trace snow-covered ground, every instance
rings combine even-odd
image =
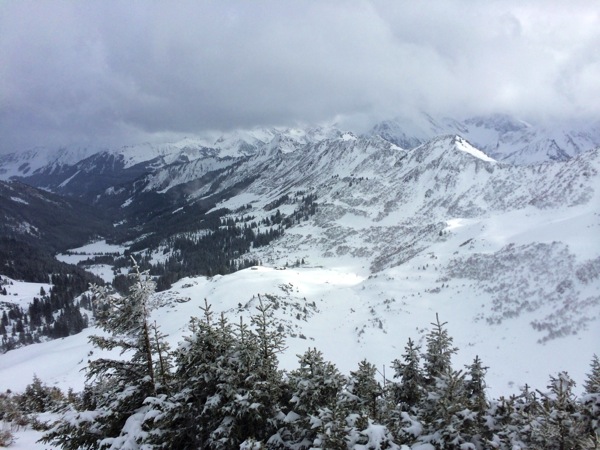
[[[21,427],[15,427],[11,424],[8,424],[0,421],[0,431],[5,430],[11,431],[13,435],[13,443],[8,448],[11,450],[33,450],[37,449],[44,450],[58,450],[61,448],[51,445],[38,443],[37,441],[42,437],[43,432],[34,430],[29,427],[25,428]],[[7,447],[0,446],[0,448],[5,448]]]
[[[96,256],[111,253],[117,253],[122,254],[126,248],[119,245],[109,244],[104,240],[99,240],[74,249],[70,249],[68,254],[59,254],[56,258],[63,262],[74,264],[86,259],[91,256]]]
[[[44,292],[48,293],[52,285],[48,283],[32,283],[15,280],[2,276],[2,284],[0,284],[0,288],[5,288],[7,292],[7,296],[0,296],[0,302],[8,302],[16,304],[20,306],[25,310],[31,302],[32,304],[34,296],[35,297],[41,298],[41,293],[42,288]]]
[[[460,350],[454,362],[457,369],[468,363],[478,354],[490,369],[488,373],[489,392],[493,396],[510,394],[526,383],[544,389],[549,375],[565,369],[581,384],[594,352],[598,354],[600,337],[596,322],[572,335],[537,344],[540,334],[529,325],[536,314],[526,313],[497,325],[490,325],[484,320],[477,320],[478,315],[487,311],[484,298],[475,284],[456,280],[449,281],[439,292],[434,292],[444,255],[440,253],[419,256],[411,265],[390,269],[369,277],[352,272],[348,267],[251,268],[226,276],[186,278],[176,283],[171,290],[157,294],[163,306],[154,312],[154,317],[175,346],[187,332],[189,317],[201,314],[200,307],[207,298],[216,313],[223,312],[232,320],[252,314],[260,294],[264,301],[277,303],[276,315],[283,323],[287,333],[287,350],[279,357],[282,368],[295,369],[297,356],[310,347],[317,347],[345,373],[354,370],[361,359],[366,358],[383,370],[395,359],[400,357],[409,336],[424,345],[423,338],[436,314],[444,321]],[[2,390],[22,391],[35,374],[50,385],[78,390],[83,387],[84,369],[88,360],[99,356],[86,340],[98,330],[90,328],[75,336],[29,346],[0,355],[0,385]]]
[[[60,261],[71,264],[76,264],[85,260],[106,254],[112,254],[117,253],[121,256],[126,248],[124,246],[109,244],[104,240],[100,240],[85,245],[78,248],[71,249],[65,254],[59,254],[55,257]],[[112,282],[114,278],[113,270],[111,266],[106,264],[93,264],[84,268],[107,282]]]

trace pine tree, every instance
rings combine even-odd
[[[282,373],[278,368],[278,356],[285,348],[285,341],[284,336],[272,314],[273,303],[265,304],[259,295],[259,303],[257,307],[257,313],[251,317],[251,322],[254,328],[252,340],[244,339],[241,323],[238,332],[238,345],[240,354],[247,359],[244,365],[246,369],[245,377],[240,380],[242,396],[246,410],[242,428],[242,436],[267,441],[276,431],[276,425],[273,419],[280,414],[280,401],[283,390],[283,382]],[[238,374],[244,373],[238,370]]]
[[[242,321],[236,331],[233,360],[234,365],[230,378],[230,395],[223,394],[222,410],[225,416],[218,429],[213,432],[214,437],[225,443],[223,449],[232,448],[249,439],[259,442],[266,442],[276,431],[275,417],[279,415],[279,407],[282,388],[282,375],[278,368],[278,355],[284,348],[284,339],[271,312],[271,305],[265,304],[259,296],[259,303],[257,307],[257,313],[252,316],[251,321],[253,328],[247,328]]]
[[[426,380],[429,385],[435,385],[437,377],[451,372],[451,356],[456,353],[458,349],[452,346],[453,342],[453,338],[449,334],[445,326],[448,322],[440,323],[438,315],[436,312],[436,322],[430,324],[434,327],[428,334],[426,338],[427,342],[427,351],[425,355],[425,366]]]
[[[214,321],[210,305],[205,301],[202,318],[191,318],[189,328],[192,335],[186,336],[175,353],[175,364],[177,368],[169,388],[171,395],[166,398],[158,399],[151,404],[156,414],[149,424],[152,429],[145,442],[155,448],[168,450],[172,448],[185,449],[211,448],[211,432],[217,427],[221,417],[219,410],[220,406],[219,390],[227,385],[230,372],[227,367],[228,355],[234,343],[232,328],[226,321],[222,320],[219,327]]]
[[[347,390],[355,397],[356,407],[356,413],[359,413],[375,421],[379,421],[380,419],[378,400],[382,393],[381,385],[375,379],[377,368],[366,360],[362,360],[359,364],[358,370],[350,373]]]
[[[423,428],[423,433],[418,439],[424,442],[434,443],[445,448],[458,448],[463,444],[467,444],[471,438],[468,431],[468,424],[473,420],[473,413],[468,408],[465,378],[465,374],[461,371],[452,370],[451,359],[452,355],[456,353],[457,348],[452,345],[453,341],[445,327],[446,322],[440,323],[438,315],[436,313],[436,322],[431,324],[433,327],[426,337],[427,343],[427,352],[425,356],[425,393],[422,398],[416,418]]]
[[[240,325],[234,327],[222,316],[218,322],[214,321],[210,306],[205,302],[203,319],[191,319],[190,327],[191,335],[186,338],[176,353],[176,372],[169,388],[171,396],[153,399],[148,427],[153,428],[145,442],[156,449],[205,449],[224,450],[258,445],[267,441],[276,431],[274,420],[278,414],[282,387],[281,374],[278,369],[277,355],[283,347],[283,340],[270,313],[270,308],[260,302],[257,313],[252,319],[253,329],[240,320]]]
[[[583,429],[585,437],[584,441],[589,449],[600,449],[600,360],[597,355],[594,355],[591,364],[591,369],[584,384],[585,391],[582,397],[581,416]]]
[[[154,371],[156,379],[157,391],[168,390],[169,384],[171,380],[171,374],[173,367],[171,355],[171,349],[166,339],[167,336],[160,332],[160,329],[155,320],[151,326],[150,335],[152,346],[156,353],[154,363]]]
[[[44,437],[43,441],[60,445],[65,449],[89,448],[94,449],[110,448],[114,449],[125,448],[132,442],[136,442],[143,433],[139,426],[148,407],[144,405],[144,399],[157,395],[155,379],[154,364],[152,356],[156,349],[152,344],[150,337],[149,315],[153,306],[151,297],[155,289],[155,284],[146,273],[142,274],[134,260],[134,274],[135,282],[131,287],[129,295],[124,297],[111,295],[105,287],[92,286],[95,298],[98,323],[108,336],[91,336],[90,341],[97,347],[104,350],[120,349],[127,358],[117,360],[102,358],[94,360],[89,363],[87,374],[87,411],[68,410],[63,416]]]
[[[442,448],[453,449],[466,448],[460,446],[471,442],[471,437],[469,430],[469,425],[474,419],[474,414],[467,406],[467,397],[465,389],[465,374],[461,371],[450,371],[436,377],[436,385],[430,388],[427,398],[422,407],[421,420],[426,426],[428,436],[423,436],[423,441],[434,443]]]
[[[492,438],[486,425],[486,417],[488,412],[489,406],[485,391],[486,387],[485,376],[488,367],[484,367],[479,356],[476,356],[472,364],[467,367],[467,377],[465,385],[465,392],[467,399],[467,405],[470,411],[474,412],[474,419],[469,426],[469,432],[473,437],[471,439],[479,443]]]
[[[392,385],[392,393],[395,405],[399,411],[409,411],[415,407],[419,402],[423,391],[424,377],[420,365],[420,356],[419,349],[409,337],[402,360],[397,359],[392,362],[392,366],[394,370],[394,378],[399,379],[399,382]]]
[[[520,395],[514,398],[513,402],[514,412],[511,416],[509,427],[511,431],[510,436],[510,443],[514,445],[518,445],[526,448],[529,443],[534,445],[537,441],[540,426],[541,404],[536,392],[531,390],[527,383],[522,389]]]
[[[331,411],[335,410],[339,394],[347,381],[333,364],[325,360],[322,353],[316,349],[309,349],[303,355],[299,355],[299,368],[291,372],[288,376],[288,383],[291,395],[289,406],[290,410],[283,420],[276,435],[271,439],[270,443],[299,450],[304,450],[312,447],[318,434],[317,428],[321,423],[318,419],[320,413],[327,409]]]
[[[373,364],[363,360],[356,371],[351,372],[347,382],[346,388],[339,393],[337,404],[330,417],[321,413],[320,420],[325,431],[322,438],[323,448],[339,448],[343,450],[347,448],[358,449],[378,448],[387,449],[397,448],[392,435],[386,427],[380,423],[381,417],[385,416],[384,403],[380,399],[382,392],[382,388],[375,378],[377,370]]]
[[[19,407],[21,412],[26,414],[33,413],[39,413],[49,411],[56,402],[61,396],[59,391],[57,391],[54,399],[52,389],[45,385],[35,373],[32,381],[33,382],[26,386],[24,393],[18,398]]]
[[[534,441],[543,448],[549,450],[567,450],[581,448],[579,444],[582,433],[582,423],[578,419],[578,406],[572,391],[575,383],[566,372],[561,372],[556,377],[550,376],[549,393],[540,393],[542,397],[541,406],[541,425],[535,437]]]

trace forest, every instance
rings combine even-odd
[[[44,279],[52,285],[47,293],[42,286],[38,296],[34,297],[32,302],[25,308],[11,301],[6,288],[13,282],[6,278],[0,277],[0,308],[2,312],[0,316],[0,353],[4,353],[10,350],[46,340],[66,337],[80,332],[89,325],[92,306],[90,299],[85,293],[88,289],[90,284],[101,280],[77,267],[63,264],[59,273],[51,275],[44,273],[45,268],[40,268],[38,272],[31,272],[38,279]]]
[[[133,244],[122,257],[112,258],[108,255],[81,262],[80,266],[84,268],[88,265],[102,263],[110,263],[115,269],[128,268],[131,262],[130,257],[134,255],[140,267],[156,277],[158,290],[162,291],[170,288],[173,283],[186,276],[205,276],[224,275],[261,263],[256,259],[243,256],[253,249],[269,245],[274,240],[282,236],[288,228],[307,220],[316,213],[318,206],[315,195],[300,191],[293,194],[285,194],[264,207],[269,214],[261,219],[243,213],[247,208],[243,206],[233,212],[227,209],[218,209],[203,215],[201,224],[197,224],[193,231],[176,233],[167,238],[160,239],[152,235]],[[113,281],[114,288],[125,294],[130,286],[127,275],[118,274]],[[153,261],[152,253],[160,248],[166,249],[169,254],[164,261]],[[294,205],[294,210],[289,214],[283,214],[278,208],[283,205]]]

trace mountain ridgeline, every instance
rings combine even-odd
[[[41,249],[47,262],[54,254],[101,238],[124,249],[122,254],[99,255],[79,263],[81,269],[106,264],[113,270],[112,284],[123,293],[131,286],[126,275],[133,255],[142,270],[149,270],[162,292],[184,277],[222,275],[260,264],[275,266],[344,264],[366,273],[375,290],[377,277],[413,279],[425,288],[418,295],[456,299],[467,288],[487,306],[474,319],[497,325],[532,313],[530,324],[540,333],[540,343],[594,327],[600,305],[600,256],[597,246],[585,244],[598,239],[600,197],[600,133],[596,126],[544,129],[502,115],[461,121],[423,116],[411,121],[395,120],[381,123],[362,136],[332,128],[254,130],[229,134],[213,142],[189,139],[175,144],[133,146],[115,150],[60,152],[53,158],[41,150],[2,156],[0,172],[7,181],[0,183],[0,207],[7,220],[2,223],[4,266],[12,269],[1,273],[14,279],[37,281],[30,268],[41,265],[7,250],[19,245]],[[54,269],[38,269],[44,278]]]
[[[600,133],[597,126],[549,130],[501,115],[463,120],[437,119],[424,115],[415,118],[384,121],[362,137],[333,128],[258,130],[234,133],[212,142],[187,140],[183,143],[154,146],[147,144],[112,151],[62,150],[53,159],[43,150],[2,156],[0,170],[4,178],[21,181],[0,184],[1,208],[7,220],[2,223],[3,235],[56,252],[75,247],[99,236],[137,252],[146,251],[139,263],[162,277],[161,289],[185,275],[225,273],[260,261],[254,256],[244,261],[243,255],[270,242],[300,220],[313,216],[322,202],[321,214],[314,219],[331,232],[336,219],[346,214],[368,216],[373,225],[357,231],[362,239],[358,247],[344,244],[346,233],[341,225],[328,241],[320,243],[326,255],[367,253],[372,271],[405,262],[424,248],[443,228],[440,219],[477,217],[492,211],[511,211],[532,205],[541,210],[587,203],[593,197]],[[386,217],[402,207],[408,220],[384,228],[389,233],[413,236],[399,246],[376,246]],[[266,204],[286,197],[288,208],[276,217],[268,217]],[[168,256],[159,263],[151,256],[160,251]]]

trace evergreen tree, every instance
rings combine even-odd
[[[227,384],[230,372],[227,368],[227,356],[234,343],[231,326],[223,320],[218,328],[213,319],[211,308],[205,301],[202,318],[191,318],[189,327],[192,335],[186,336],[175,353],[175,364],[177,368],[170,386],[171,396],[153,401],[152,406],[157,413],[150,425],[152,429],[146,441],[155,447],[167,450],[173,448],[184,449],[211,448],[211,431],[215,429],[220,418],[218,410],[220,406],[219,389]]]
[[[520,395],[513,398],[513,405],[514,411],[511,415],[508,425],[509,435],[508,433],[510,447],[517,445],[526,449],[528,444],[536,445],[538,433],[540,426],[541,405],[536,392],[531,390],[527,384],[522,389]]]
[[[422,422],[426,427],[426,433],[420,438],[425,442],[432,443],[442,448],[453,449],[466,448],[462,445],[470,443],[469,425],[475,419],[472,411],[468,409],[465,387],[465,374],[461,371],[450,371],[436,377],[436,384],[430,388],[427,398],[424,402],[419,416]]]
[[[243,444],[247,447],[251,441],[255,443],[265,442],[276,432],[274,418],[278,415],[282,385],[281,374],[277,368],[277,353],[282,350],[283,341],[267,306],[260,301],[258,312],[252,319],[253,329],[242,322],[234,328],[222,315],[218,322],[214,321],[208,303],[203,309],[205,316],[201,319],[192,319],[190,326],[192,334],[186,338],[176,353],[176,371],[170,387],[172,396],[157,398],[151,400],[153,411],[147,424],[152,429],[146,443],[154,448],[171,449],[207,449],[224,450],[236,448]]]
[[[425,366],[426,380],[429,385],[434,385],[438,377],[442,375],[448,374],[452,371],[451,364],[451,356],[456,353],[458,349],[452,345],[454,340],[449,334],[445,326],[448,322],[440,323],[438,315],[436,312],[436,322],[431,324],[433,327],[426,337],[427,343],[427,351],[425,355]]]
[[[63,399],[63,395],[58,388],[51,388],[44,384],[38,376],[34,374],[32,382],[26,386],[24,393],[18,397],[18,402],[21,413],[29,414],[30,413],[40,413],[52,410],[54,408],[59,406]]]
[[[467,367],[467,378],[465,384],[465,394],[467,398],[467,406],[474,414],[474,419],[469,426],[469,432],[472,436],[472,440],[479,443],[490,439],[491,435],[487,426],[486,422],[489,406],[485,391],[486,387],[485,376],[488,367],[484,367],[479,356],[476,356],[472,364]]]
[[[600,449],[600,359],[594,354],[591,365],[591,369],[584,384],[585,390],[582,400],[582,409],[581,413],[585,437],[585,441],[587,441],[588,448]]]
[[[245,376],[241,379],[242,399],[246,398],[243,404],[244,408],[249,408],[245,413],[245,421],[242,434],[252,438],[266,440],[272,436],[276,430],[274,419],[280,412],[280,402],[283,391],[283,381],[282,374],[278,368],[278,356],[285,348],[284,336],[272,314],[273,303],[266,304],[259,295],[259,303],[257,307],[257,313],[251,317],[251,322],[254,328],[254,338],[244,340],[242,322],[238,331],[239,351],[241,355],[247,359],[244,366],[247,372],[237,371]]]
[[[291,394],[289,405],[290,411],[283,419],[277,434],[272,437],[270,443],[281,447],[305,450],[312,447],[317,437],[318,432],[316,428],[320,422],[312,420],[319,416],[319,412],[326,409],[333,411],[337,405],[338,395],[344,387],[346,380],[334,365],[324,359],[322,353],[316,349],[309,349],[303,355],[299,355],[299,368],[291,372],[288,376],[288,383]]]
[[[424,378],[420,365],[420,354],[419,349],[409,337],[402,360],[397,359],[392,362],[392,366],[394,370],[394,378],[399,379],[399,382],[392,384],[392,393],[395,405],[399,411],[409,411],[415,407],[419,402],[421,398],[423,390]]]
[[[377,370],[375,366],[366,360],[362,360],[359,364],[358,370],[351,372],[348,382],[348,391],[356,397],[357,405],[360,412],[374,421],[380,421],[379,406],[378,400],[382,394],[382,389],[380,384],[376,381],[375,377]]]
[[[316,441],[320,448],[331,449],[353,449],[384,448],[391,449],[397,447],[389,430],[378,421],[384,414],[383,408],[384,404],[379,399],[382,394],[382,389],[379,383],[375,380],[376,367],[372,364],[363,359],[356,371],[351,372],[344,389],[339,392],[336,404],[333,408],[320,408],[318,419],[313,419],[313,426],[318,425],[320,433]]]
[[[458,349],[452,345],[453,341],[445,327],[446,322],[441,323],[436,313],[436,322],[431,324],[433,327],[426,337],[427,343],[427,352],[425,356],[425,392],[415,418],[407,417],[412,420],[416,419],[422,427],[422,434],[419,438],[420,441],[437,445],[443,448],[458,448],[462,445],[470,442],[469,426],[473,419],[473,412],[469,409],[465,378],[465,374],[461,371],[453,371],[451,363],[451,357]]]
[[[129,295],[124,297],[112,295],[103,287],[91,286],[95,296],[98,325],[109,335],[105,336],[92,336],[89,341],[102,350],[120,349],[127,358],[117,360],[102,358],[94,360],[89,363],[87,375],[88,391],[87,411],[68,410],[63,416],[44,437],[43,441],[60,445],[65,449],[74,449],[81,448],[100,449],[109,448],[114,449],[125,448],[140,439],[137,433],[143,434],[136,424],[142,423],[144,412],[148,407],[143,405],[145,399],[156,394],[154,366],[152,355],[156,350],[150,341],[149,315],[152,308],[151,296],[155,288],[154,282],[145,274],[140,273],[134,260],[134,274],[135,282],[132,286]]]
[[[542,393],[541,410],[541,425],[535,437],[534,441],[543,448],[549,450],[568,450],[581,448],[580,443],[582,432],[582,424],[578,417],[578,406],[572,391],[575,383],[566,372],[561,372],[555,377],[551,375],[548,393]]]
[[[363,418],[357,415],[350,418],[350,422],[348,422],[348,411],[342,407],[339,402],[331,407],[325,407],[320,409],[316,415],[311,417],[311,427],[317,431],[310,449],[344,450],[349,450],[352,440],[357,441],[356,427],[361,425]],[[362,420],[360,425],[355,422],[358,420]]]

